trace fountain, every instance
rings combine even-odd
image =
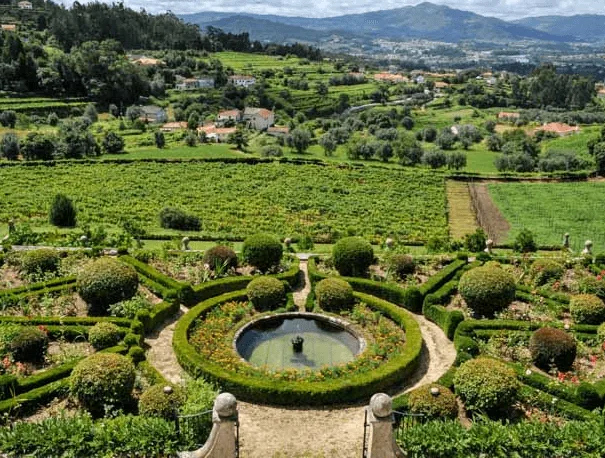
[[[303,349],[304,338],[298,335],[292,339],[291,342],[293,347],[293,351],[296,353],[300,353],[304,350]]]

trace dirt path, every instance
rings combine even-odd
[[[178,313],[162,324],[163,325],[145,339],[145,344],[150,347],[147,353],[147,359],[166,379],[172,383],[178,383],[182,382],[185,373],[178,362],[172,346],[172,341],[176,323],[189,309],[181,305]]]
[[[303,283],[294,291],[293,296],[295,305],[298,307],[299,311],[305,311],[305,307],[307,298],[311,290],[311,284],[308,272],[308,259],[300,259],[300,269],[303,274]]]
[[[448,219],[450,235],[455,240],[463,239],[465,235],[475,232],[478,227],[472,201],[469,190],[469,184],[466,182],[451,180],[446,180],[446,189],[448,208]]]
[[[492,240],[497,244],[505,241],[510,229],[510,225],[493,201],[489,193],[488,185],[484,183],[478,184],[470,184],[469,188],[478,223],[485,231]]]

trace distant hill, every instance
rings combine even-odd
[[[576,15],[574,16],[546,16],[525,18],[514,22],[519,25],[530,27],[543,32],[548,33],[572,36],[579,40],[586,41],[605,41],[605,15]]]
[[[210,25],[223,28],[227,31],[248,31],[253,39],[264,39],[272,41],[280,41],[278,37],[288,36],[309,37],[304,41],[315,41],[323,36],[312,32],[336,33],[341,35],[345,32],[357,36],[370,38],[423,39],[436,41],[455,42],[466,40],[492,41],[497,42],[519,40],[536,40],[562,42],[569,41],[569,37],[564,37],[559,33],[551,33],[485,16],[426,2],[419,5],[387,10],[325,18],[313,18],[210,12],[203,12],[181,16],[185,21],[197,24],[203,27]],[[272,29],[260,31],[260,27],[270,25],[259,21],[268,21],[272,24],[278,24],[294,27],[291,31],[283,27],[276,28],[274,37]]]

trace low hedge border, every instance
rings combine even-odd
[[[7,294],[0,294],[0,309],[6,309],[16,307],[21,300],[37,296],[48,295],[52,295],[75,291],[76,287],[76,283],[68,283],[70,284],[61,285],[22,293],[17,295]]]
[[[177,323],[173,340],[173,346],[180,364],[188,372],[194,376],[204,375],[207,379],[219,383],[223,390],[231,392],[242,399],[273,404],[290,405],[322,405],[355,401],[361,399],[368,399],[375,393],[391,387],[412,374],[419,367],[422,344],[422,338],[419,326],[411,315],[397,306],[380,299],[364,294],[356,293],[355,297],[370,307],[383,313],[404,328],[406,333],[406,345],[404,353],[395,357],[370,373],[352,375],[346,378],[321,382],[296,382],[272,381],[243,376],[226,371],[222,367],[209,363],[202,358],[188,342],[188,335],[196,320],[212,309],[226,302],[247,299],[245,291],[238,291],[210,299],[194,307]]]
[[[110,322],[116,324],[117,326],[127,328],[131,326],[132,320],[126,318],[108,317],[54,317],[34,316],[30,317],[16,316],[0,316],[0,323],[15,323],[27,325],[55,325],[59,326],[64,325],[69,325],[92,326],[100,322]]]
[[[454,339],[455,332],[458,325],[465,319],[462,311],[448,311],[443,305],[447,304],[452,296],[457,292],[458,285],[458,281],[450,281],[444,285],[434,293],[428,294],[425,298],[422,312],[425,317],[439,326],[450,340]]]
[[[142,282],[154,292],[164,299],[170,299],[176,297],[184,303],[188,303],[192,300],[193,292],[191,285],[179,282],[166,275],[163,274],[152,267],[128,255],[122,255],[119,259],[135,268]]]
[[[179,302],[175,300],[171,301],[165,301],[158,304],[154,306],[149,315],[149,323],[143,323],[146,332],[149,332],[155,329],[167,319],[177,313],[180,307]]]
[[[575,404],[542,391],[526,384],[522,384],[517,395],[519,400],[528,404],[537,406],[545,410],[554,412],[568,419],[585,420],[596,419],[596,414]]]
[[[2,290],[0,292],[0,297],[7,295],[18,296],[24,294],[32,293],[36,291],[49,289],[67,285],[76,283],[76,276],[70,276],[53,279],[45,282],[40,282],[15,288]]]

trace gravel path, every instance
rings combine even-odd
[[[299,267],[303,274],[303,283],[293,292],[294,304],[298,307],[299,311],[305,311],[305,306],[308,295],[311,291],[311,284],[308,272],[308,261],[305,259],[301,259]]]

